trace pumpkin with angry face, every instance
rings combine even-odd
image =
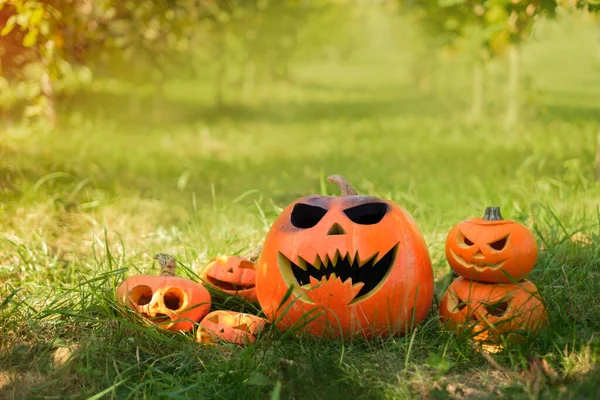
[[[209,262],[202,271],[200,277],[204,282],[225,293],[242,297],[252,302],[256,302],[255,278],[254,263],[249,260],[242,257],[234,256],[218,256]]]
[[[499,340],[500,335],[522,330],[533,330],[544,324],[547,319],[547,313],[537,289],[533,283],[527,280],[516,283],[506,283],[492,284],[473,281],[460,277],[452,282],[440,302],[439,311],[442,322],[447,322],[450,328],[459,332],[470,330],[477,340],[494,342]]]
[[[484,282],[511,282],[523,280],[534,267],[537,257],[537,246],[533,235],[529,229],[520,223],[502,218],[499,207],[487,207],[483,218],[475,218],[464,221],[453,227],[447,236],[445,250],[447,260],[452,269],[459,275],[468,279]]]
[[[316,335],[331,336],[360,334],[365,337],[382,334],[404,334],[410,327],[424,319],[432,304],[434,284],[431,263],[426,244],[414,220],[406,210],[393,202],[370,196],[359,196],[341,176],[333,175],[328,180],[339,184],[343,196],[335,197],[315,195],[302,198],[287,206],[271,227],[256,265],[256,284],[258,300],[265,314],[283,330],[294,328]]]

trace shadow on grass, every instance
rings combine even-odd
[[[200,98],[180,99],[163,99],[154,104],[152,97],[136,98],[127,94],[93,93],[80,92],[63,105],[63,111],[79,112],[88,116],[98,115],[116,119],[126,125],[159,127],[185,123],[201,122],[212,124],[225,121],[241,123],[256,123],[267,122],[273,124],[306,123],[325,120],[374,118],[372,119],[393,118],[404,115],[419,116],[433,116],[447,111],[448,106],[434,97],[418,94],[412,87],[398,87],[392,92],[396,95],[390,98],[389,91],[385,95],[365,89],[360,100],[351,99],[345,100],[319,101],[303,99],[297,102],[291,101],[267,100],[258,105],[247,105],[237,102],[233,102],[220,106],[203,102]],[[316,85],[321,90],[343,96],[343,89],[335,88],[327,88],[322,85]]]

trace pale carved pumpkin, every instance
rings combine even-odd
[[[264,327],[266,322],[263,318],[250,314],[231,311],[218,310],[210,313],[201,321],[196,334],[196,340],[200,343],[213,343],[218,340],[221,340],[232,343],[241,344],[255,343],[258,335]]]
[[[148,320],[156,324],[161,328],[171,330],[191,330],[209,311],[211,304],[211,296],[207,289],[201,284],[182,277],[177,277],[173,274],[177,263],[174,258],[165,254],[160,254],[155,257],[161,265],[161,276],[143,275],[137,275],[127,279],[118,286],[116,293],[117,300],[122,302]]]

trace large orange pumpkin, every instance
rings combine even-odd
[[[211,304],[211,296],[207,289],[201,284],[186,278],[174,276],[176,262],[174,258],[165,254],[160,254],[155,257],[161,265],[161,276],[143,275],[138,275],[130,277],[120,284],[116,292],[117,299],[149,320],[157,324],[161,328],[171,330],[191,330],[209,311]]]
[[[243,297],[252,302],[256,302],[255,276],[254,263],[242,257],[234,256],[219,256],[210,261],[202,271],[200,276],[203,281],[220,290],[228,294]]]
[[[217,340],[221,340],[232,343],[241,344],[255,343],[258,335],[264,327],[267,322],[262,318],[251,314],[222,310],[218,310],[212,312],[205,316],[200,323],[196,335],[196,341],[200,343],[213,343]]]
[[[460,276],[452,282],[440,302],[439,313],[443,322],[447,322],[450,328],[459,332],[470,330],[477,340],[488,341],[498,340],[500,335],[522,330],[533,330],[545,323],[547,319],[547,313],[537,289],[533,283],[527,280],[516,283],[504,283],[494,284],[471,281]]]
[[[414,220],[404,208],[392,202],[376,197],[357,195],[354,189],[338,174],[327,178],[341,187],[342,196],[334,197],[315,195],[302,198],[287,206],[271,227],[256,265],[256,281],[258,300],[264,312],[283,330],[294,328],[317,335],[349,335],[358,334],[367,337],[377,334],[401,334],[425,318],[432,304],[434,287],[432,267],[426,244]]]
[[[452,269],[459,275],[468,279],[485,282],[511,282],[523,280],[534,267],[537,259],[537,246],[533,235],[529,229],[520,223],[502,218],[499,207],[487,207],[483,218],[475,218],[466,220],[453,227],[447,236],[445,250],[447,260]]]

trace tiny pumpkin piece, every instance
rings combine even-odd
[[[494,284],[478,282],[459,277],[450,284],[440,303],[439,310],[441,321],[447,323],[449,328],[457,332],[470,331],[475,340],[489,344],[498,344],[501,335],[507,335],[519,331],[531,331],[539,328],[547,322],[547,313],[536,286],[527,279],[517,283],[504,283]]]
[[[222,310],[218,310],[212,312],[205,316],[200,323],[196,335],[196,339],[197,343],[210,344],[218,340],[222,340],[231,343],[243,345],[250,343],[255,343],[258,335],[267,322],[262,318],[251,314]]]
[[[475,218],[462,221],[451,229],[446,239],[445,250],[446,257],[451,268],[459,275],[465,278],[482,282],[503,283],[521,281],[534,267],[537,259],[538,249],[532,232],[525,226],[512,220],[506,220],[502,218],[499,207],[486,207],[484,218]]]
[[[246,258],[235,256],[218,256],[206,265],[202,271],[200,276],[203,281],[225,293],[242,297],[252,302],[257,302],[255,283],[255,276],[254,263]]]
[[[120,284],[116,292],[117,300],[124,304],[161,328],[174,331],[181,330],[190,330],[209,312],[211,304],[211,296],[207,289],[201,284],[186,278],[175,276],[176,261],[172,256],[165,254],[158,254],[155,258],[161,266],[161,272],[159,276],[147,275],[138,275],[130,277]]]
[[[425,318],[432,305],[434,287],[432,266],[426,244],[416,223],[408,211],[394,202],[377,197],[359,195],[343,176],[333,175],[327,179],[340,187],[341,196],[310,195],[296,200],[286,207],[271,227],[256,265],[256,281],[258,302],[270,321],[277,321],[278,328],[285,331],[292,329],[318,336],[348,337],[355,335],[366,337],[404,334]]]

